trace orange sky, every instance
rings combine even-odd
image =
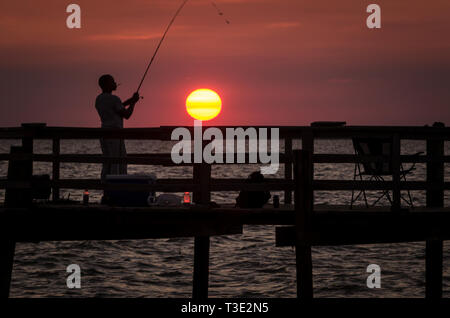
[[[419,125],[442,121],[450,125],[450,0],[421,1],[391,0],[364,1],[360,0],[216,0],[217,4],[232,23],[227,25],[208,0],[190,0],[175,22],[160,50],[140,93],[146,97],[136,107],[135,116],[125,123],[125,127],[193,124],[185,109],[184,100],[192,90],[203,87],[212,88],[223,98],[223,112],[210,124],[221,125],[305,125],[318,120],[343,120],[350,124],[386,125],[391,124]],[[46,122],[50,125],[99,126],[99,120],[94,107],[94,100],[99,91],[96,83],[99,75],[110,72],[121,85],[116,93],[122,100],[131,96],[167,24],[182,0],[131,0],[123,1],[101,0],[21,0],[0,2],[0,91],[3,103],[0,109],[0,126],[16,126],[23,122]],[[380,4],[382,11],[382,30],[368,30],[365,24],[367,6],[370,2]],[[71,3],[80,4],[82,11],[82,29],[72,30],[66,28],[66,6]]]

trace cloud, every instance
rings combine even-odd
[[[270,4],[270,0],[221,0],[219,1],[214,1],[217,5],[224,4],[224,3],[231,4],[249,3],[265,3],[269,2]],[[197,1],[197,3],[201,3],[203,1]]]
[[[334,84],[351,84],[355,82],[355,80],[351,78],[332,78],[327,81]]]
[[[295,28],[300,26],[301,24],[298,22],[292,21],[294,22],[278,22],[266,24],[266,27],[270,29],[285,28]]]
[[[155,33],[151,34],[101,34],[91,35],[87,37],[88,40],[97,41],[130,41],[148,40],[157,38],[161,38],[162,35],[159,33]]]

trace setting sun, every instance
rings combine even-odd
[[[188,96],[186,100],[186,108],[189,115],[195,119],[205,121],[210,120],[214,118],[220,113],[222,104],[220,97],[217,93],[209,89],[197,89]]]

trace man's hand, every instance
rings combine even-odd
[[[131,98],[130,97],[130,101],[132,104],[136,104],[139,101],[140,97],[138,92],[135,92]]]
[[[135,104],[139,101],[140,97],[138,92],[137,92],[133,94],[133,96],[123,103],[123,106],[129,106],[127,109],[123,108],[119,113],[120,116],[126,119],[129,119],[131,116],[134,110]]]

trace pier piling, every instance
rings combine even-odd
[[[440,208],[444,206],[444,139],[428,139],[426,145],[429,158],[427,165],[427,181],[428,187],[426,193],[426,205],[430,208]],[[438,299],[442,297],[443,258],[443,242],[441,238],[437,236],[429,238],[426,242],[426,260],[425,264],[426,270],[426,290],[425,292],[426,298],[433,299]]]
[[[0,299],[9,298],[10,286],[12,275],[14,259],[15,249],[15,242],[9,239],[2,237],[0,241],[0,256],[1,254],[0,261]]]
[[[30,137],[22,139],[22,146],[11,146],[10,153],[12,156],[9,161],[8,166],[8,181],[23,183],[27,183],[27,186],[22,188],[6,188],[5,195],[5,206],[9,208],[22,207],[29,207],[32,203],[32,190],[31,186],[33,170],[33,163],[32,159],[33,147],[33,141]],[[0,289],[1,297],[5,298],[9,297],[9,293],[13,267],[15,250],[15,241],[5,233],[1,233],[0,238]],[[19,158],[14,158],[14,155],[19,156]]]
[[[208,296],[209,274],[209,260],[210,238],[209,236],[196,236],[194,242],[194,261],[193,284],[193,288],[192,295],[193,299],[206,299]],[[193,192],[193,202],[202,205],[209,205],[211,200],[210,188],[211,170],[211,165],[204,163],[194,164],[193,171],[193,179],[200,183],[200,191]]]
[[[295,210],[296,244],[296,259],[297,281],[297,296],[301,299],[309,299],[313,298],[313,276],[311,248],[311,227],[313,207],[312,176],[312,155],[310,151],[304,150],[296,150],[294,153],[294,180],[296,188],[294,198]]]

